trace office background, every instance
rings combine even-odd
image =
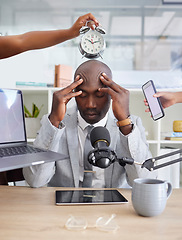
[[[144,111],[143,96],[141,89],[142,84],[152,78],[155,82],[157,89],[166,89],[170,91],[182,91],[182,0],[128,0],[91,0],[93,1],[83,0],[78,1],[72,0],[0,0],[0,35],[12,35],[24,33],[29,31],[62,29],[71,27],[78,17],[90,12],[99,20],[106,32],[105,38],[106,42],[106,48],[102,59],[98,59],[109,65],[113,72],[113,79],[119,84],[131,90],[131,97],[130,108],[132,113],[141,117],[145,128],[147,137],[151,151],[154,156],[168,152],[172,148],[181,148],[182,141],[172,142],[164,140],[165,134],[172,131],[172,124],[173,120],[182,120],[181,105],[174,106],[170,109],[166,109],[166,117],[162,120],[154,123]],[[10,58],[1,60],[0,69],[0,86],[5,87],[12,88],[16,87],[16,81],[45,83],[54,84],[54,77],[55,65],[61,64],[72,66],[73,72],[81,63],[87,59],[83,58],[78,48],[80,36],[64,43],[45,49],[26,52]],[[33,90],[24,88],[23,93],[25,97],[24,102],[30,106],[32,102],[31,97],[44,106],[40,116],[50,111],[51,106],[52,94],[55,89]],[[168,170],[168,175],[178,176],[180,168],[178,163],[178,168],[173,168],[172,173]]]
[[[113,1],[109,0],[95,0],[91,1],[85,0],[78,1],[70,0],[65,1],[61,0],[0,0],[0,33],[3,35],[12,35],[34,30],[44,30],[69,28],[78,17],[88,12],[92,12],[97,18],[105,29],[106,33],[105,37],[107,46],[102,60],[107,63],[113,71],[115,80],[121,84],[128,87],[133,86],[139,87],[148,79],[153,77],[158,87],[182,87],[181,75],[182,29],[182,1],[158,0],[132,0],[128,1],[124,0],[117,0]],[[61,64],[71,65],[75,69],[83,60],[78,49],[79,37],[77,38],[47,49],[27,52],[17,56],[7,59],[1,60],[0,68],[1,76],[1,87],[13,87],[16,81],[35,81],[40,82],[53,83],[54,75],[54,65]]]

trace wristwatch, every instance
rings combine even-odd
[[[118,127],[123,127],[128,125],[132,125],[133,123],[130,117],[130,115],[128,118],[120,121],[116,121],[118,122],[116,123]]]

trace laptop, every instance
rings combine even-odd
[[[23,102],[22,92],[20,90],[12,89],[4,89],[0,88],[0,172],[19,168],[56,161],[68,158],[65,155],[48,150],[38,148],[28,144],[27,141],[25,126],[25,122]]]

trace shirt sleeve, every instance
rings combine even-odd
[[[56,127],[52,125],[48,117],[48,115],[44,115],[41,121],[41,127],[34,142],[34,145],[40,147],[51,150],[57,152],[59,149],[59,140],[64,132],[65,128],[65,127],[64,123],[61,123],[61,127],[60,128],[56,128]]]
[[[149,146],[146,139],[145,134],[145,128],[143,127],[141,119],[138,117],[136,117],[132,119],[134,123],[133,129],[131,133],[126,136],[124,136],[121,132],[120,136],[121,134],[122,143],[123,141],[127,150],[127,147],[131,157],[132,158],[133,158],[135,162],[142,163],[146,160],[152,157],[152,155],[149,149]],[[137,164],[130,165],[126,164],[125,168],[127,181],[130,186],[132,186],[134,178],[156,178],[157,176],[157,171],[153,172],[151,172],[144,168],[141,168],[141,165],[137,165]]]
[[[34,143],[35,146],[50,150],[52,151],[59,152],[59,140],[63,133],[64,133],[65,127],[63,124],[61,129],[56,128],[52,125],[48,118],[48,115],[44,115],[41,121],[41,127],[35,140]],[[47,184],[51,179],[55,172],[55,162],[49,162],[51,163],[47,163],[28,167],[24,168],[23,171],[24,177],[28,184],[32,187],[41,187]]]

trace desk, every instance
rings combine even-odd
[[[35,189],[27,187],[20,187],[0,186],[0,239],[3,240],[9,239],[14,240],[28,239],[35,240],[45,239],[52,240],[75,240],[90,239],[94,240],[98,239],[111,240],[119,239],[126,240],[140,240],[144,239],[151,240],[161,239],[170,240],[178,240],[182,239],[182,189],[174,189],[171,196],[168,200],[167,205],[163,213],[158,216],[149,218],[138,216],[133,209],[131,201],[131,190],[127,189],[121,189],[122,194],[130,201],[128,203],[117,205],[108,205],[56,206],[55,203],[55,190],[58,190],[62,188],[39,188]],[[71,215],[83,217],[87,219],[89,226],[93,226],[100,215],[109,217],[114,213],[116,214],[116,221],[120,227],[116,232],[110,232],[108,233],[100,231],[95,228],[92,228],[81,231],[69,231],[64,226],[70,214]]]

